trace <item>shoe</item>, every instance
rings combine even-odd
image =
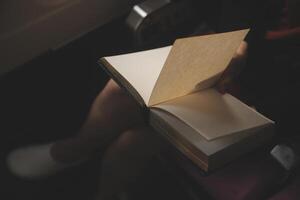
[[[38,145],[34,146],[30,146],[14,150],[8,154],[6,161],[7,166],[11,173],[21,178],[30,179],[38,179],[50,176],[74,164],[67,164],[58,162],[53,159],[50,153],[50,148],[51,150],[52,143],[50,144]]]

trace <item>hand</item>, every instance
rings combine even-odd
[[[245,65],[246,60],[247,56],[247,49],[248,45],[247,42],[243,41],[237,50],[231,61],[229,65],[223,73],[220,79],[217,84],[217,88],[219,92],[224,93],[225,93],[231,90],[232,89],[234,89],[234,80],[239,74]]]

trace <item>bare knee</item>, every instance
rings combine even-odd
[[[121,98],[126,97],[127,97],[127,94],[126,93],[114,80],[110,79],[106,85],[101,93],[101,94],[110,99],[118,97],[118,98],[123,97]]]
[[[103,116],[101,120],[109,124],[114,123],[112,124],[119,125],[126,127],[128,124],[128,128],[133,124],[138,124],[143,122],[142,112],[141,108],[134,99],[121,88],[112,80],[110,80],[104,89],[98,96],[95,100],[91,109],[91,113],[92,111],[94,116],[102,115]]]
[[[134,99],[123,89],[118,86],[116,82],[111,79],[112,80],[109,80],[105,87],[97,97],[94,102],[95,105],[101,107],[112,105],[109,107],[121,107],[121,106],[125,108],[128,106],[136,105],[136,103]]]

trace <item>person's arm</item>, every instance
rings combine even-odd
[[[266,32],[266,37],[265,35],[266,40],[272,41],[275,40],[290,41],[296,39],[300,39],[300,27],[296,27],[294,28],[283,30],[272,31],[272,30]]]

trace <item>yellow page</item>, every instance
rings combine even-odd
[[[228,65],[233,56],[249,30],[248,28],[247,30],[243,30],[224,33],[201,36],[185,38],[176,40],[157,81],[151,95],[149,103],[150,106],[164,102],[193,92],[201,89],[208,88],[215,84],[221,74]]]

